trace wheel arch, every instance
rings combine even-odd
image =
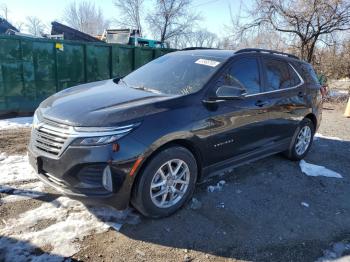
[[[310,114],[307,114],[304,118],[310,119],[312,122],[316,131],[317,128],[317,123],[318,125],[317,121],[317,117],[312,113],[308,113]]]
[[[134,182],[132,186],[131,192],[134,192],[135,188],[137,188],[137,183],[140,178],[140,175],[143,171],[147,165],[153,158],[156,155],[161,151],[168,148],[176,146],[179,146],[185,148],[190,151],[196,160],[197,168],[198,172],[197,177],[197,181],[200,180],[202,173],[202,155],[199,149],[195,146],[193,142],[187,139],[177,139],[166,142],[151,152],[144,161],[143,161],[136,174]]]

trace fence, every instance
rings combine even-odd
[[[107,79],[115,77],[123,76],[155,58],[175,50],[169,49],[156,49],[145,47],[138,47],[114,44],[77,42],[75,41],[61,41],[45,39],[39,39],[14,36],[0,36],[0,115],[11,113],[20,113],[33,112],[40,102],[49,96],[63,89],[83,83]]]

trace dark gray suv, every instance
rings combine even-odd
[[[293,160],[300,160],[307,154],[312,144],[313,136],[321,121],[322,98],[317,77],[311,65],[292,55],[268,50],[254,49],[244,49],[236,52],[226,50],[192,50],[170,53],[151,62],[122,78],[86,84],[64,90],[43,101],[35,113],[29,152],[29,158],[40,179],[63,193],[80,199],[108,204],[122,210],[130,204],[146,216],[155,217],[167,216],[181,207],[192,195],[196,182],[221,169],[235,166],[281,152]]]

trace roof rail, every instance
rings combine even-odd
[[[207,50],[210,49],[208,50],[212,49],[216,49],[218,48],[203,47],[189,47],[181,49],[182,51],[191,50]]]
[[[294,55],[282,52],[270,50],[265,49],[251,48],[244,48],[246,49],[242,49],[235,52],[235,54],[243,53],[254,52],[267,53],[271,54],[275,54],[285,56],[296,59],[300,60],[299,57],[298,57]]]

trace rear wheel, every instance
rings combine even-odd
[[[177,210],[192,196],[197,178],[197,166],[195,158],[190,151],[182,147],[170,147],[160,152],[152,158],[138,178],[133,191],[132,202],[135,208],[139,210],[144,215],[150,217],[164,217],[173,213]]]
[[[304,158],[307,154],[311,147],[315,130],[314,124],[313,123],[310,119],[306,118],[305,119],[301,121],[299,126],[296,130],[289,148],[285,153],[287,157],[288,158],[292,160],[300,160]]]

